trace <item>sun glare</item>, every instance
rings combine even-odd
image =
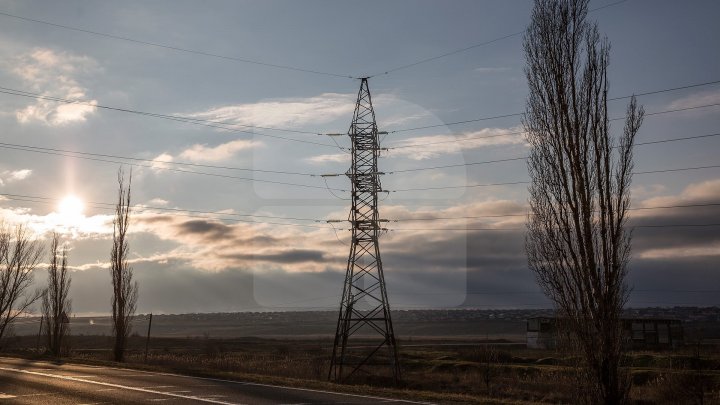
[[[84,208],[84,202],[77,197],[73,195],[68,195],[61,200],[58,206],[58,213],[64,217],[69,218],[78,217],[82,215]]]

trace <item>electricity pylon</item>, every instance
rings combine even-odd
[[[350,179],[352,205],[348,220],[351,225],[352,237],[339,313],[329,374],[329,380],[341,382],[360,372],[371,374],[380,367],[390,370],[393,379],[397,382],[401,376],[397,349],[385,284],[378,240],[381,230],[378,209],[378,193],[382,191],[377,163],[380,151],[377,126],[367,79],[362,77],[352,122],[348,133],[352,146],[352,165],[346,174]],[[352,336],[355,346],[347,345]]]

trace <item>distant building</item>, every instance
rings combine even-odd
[[[538,349],[552,349],[557,347],[557,331],[555,318],[545,317],[535,317],[527,320],[527,348]]]
[[[643,318],[622,318],[624,337],[629,347],[633,349],[670,349],[684,345],[684,338],[682,321],[675,319]],[[549,317],[535,317],[527,320],[527,348],[552,349],[557,347],[558,341],[557,319]]]

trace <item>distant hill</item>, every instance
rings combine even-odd
[[[192,337],[207,336],[217,338],[252,337],[330,337],[334,335],[338,314],[333,311],[295,311],[291,312],[254,312],[153,315],[152,336],[157,337]],[[401,339],[424,338],[461,338],[475,339],[480,338],[505,339],[513,341],[525,341],[525,322],[528,318],[538,316],[553,316],[553,311],[548,309],[534,310],[510,309],[504,310],[452,309],[448,310],[399,310],[392,313],[396,335]],[[625,315],[635,317],[656,317],[680,319],[687,324],[686,328],[702,329],[703,336],[720,338],[720,308],[675,307],[671,308],[636,308],[627,310]],[[94,317],[71,317],[70,333],[74,335],[111,335],[111,319],[106,316]],[[38,334],[39,318],[20,318],[14,328],[15,336],[34,335]],[[141,335],[147,333],[148,315],[139,315],[134,322],[134,332]]]

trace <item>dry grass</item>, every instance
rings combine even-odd
[[[401,348],[403,367],[403,382],[396,388],[388,378],[365,379],[339,388],[345,390],[377,390],[378,394],[408,397],[446,403],[576,403],[574,359],[561,353],[503,346],[491,347],[478,346],[434,346]],[[252,379],[264,382],[339,389],[326,382],[331,344],[330,340],[213,339],[208,337],[183,339],[163,338],[153,340],[147,362],[144,362],[144,339],[137,337],[131,340],[126,364],[131,367],[145,367],[201,375],[221,375],[225,378]],[[710,348],[698,358],[692,350],[660,353],[654,352],[633,353],[626,361],[631,367],[633,381],[632,396],[635,403],[699,403],[699,397],[707,403],[720,403],[720,354],[716,348]],[[77,361],[102,362],[110,360],[110,342],[106,336],[72,337],[72,359]],[[24,346],[20,339],[14,345],[15,353],[34,354],[34,340],[29,339]]]

